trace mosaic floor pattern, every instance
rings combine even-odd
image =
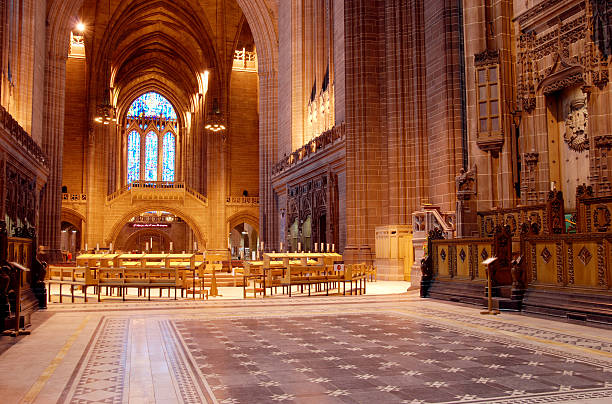
[[[92,404],[97,403],[408,403],[612,403],[612,331],[503,313],[497,317],[481,317],[476,309],[404,296],[370,299],[366,297],[253,301],[249,303],[229,301],[207,305],[177,304],[171,309],[160,304],[93,307],[64,306],[35,333],[0,356],[0,381],[15,366],[14,361],[46,338],[41,363],[25,371],[35,377],[10,388],[0,384],[0,397],[10,397],[8,402]]]

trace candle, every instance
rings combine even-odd
[[[283,249],[283,243],[281,240],[280,245],[280,250],[282,253]]]
[[[109,251],[112,252],[113,248],[113,243],[111,242],[110,244]]]
[[[320,247],[321,252],[324,252],[324,243],[322,243],[321,242]]]
[[[193,245],[193,249],[195,253],[197,250],[197,242],[194,241]]]
[[[96,246],[96,251],[100,250],[99,249],[99,243],[97,243]]]
[[[148,253],[149,247],[149,242],[146,242],[146,246],[145,251],[147,251]]]
[[[298,252],[301,252],[301,242],[298,242]]]
[[[329,252],[330,252],[330,245],[328,242],[326,246],[326,251]]]
[[[332,244],[332,252],[335,252],[335,246],[336,245]]]
[[[263,241],[260,243],[261,245],[260,249],[263,251],[264,251],[264,242]]]
[[[85,243],[85,251],[88,251],[88,245],[89,244]]]
[[[550,186],[550,190],[553,191],[554,189],[555,182],[553,181],[551,181]]]
[[[317,249],[318,247],[317,243],[314,243],[314,251],[315,253],[319,251]]]
[[[150,239],[150,246],[152,252],[153,249],[153,245],[152,236]]]
[[[170,242],[170,252],[174,251],[173,250],[173,242]]]

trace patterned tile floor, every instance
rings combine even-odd
[[[337,403],[607,403],[612,402],[612,331],[506,313],[494,318],[479,316],[477,308],[450,305],[405,294],[380,297],[270,299],[257,301],[187,302],[92,306],[80,305],[53,307],[54,314],[28,338],[21,341],[0,356],[0,381],[12,380],[10,384],[0,383],[1,402],[48,403]]]

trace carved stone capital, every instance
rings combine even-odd
[[[499,64],[499,51],[495,49],[487,49],[484,51],[474,55],[474,62],[476,66],[482,66],[494,64]]]
[[[492,137],[484,139],[478,139],[477,144],[481,150],[492,153],[494,155],[498,155],[501,150],[503,146],[504,142],[503,135]]]

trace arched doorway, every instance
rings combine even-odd
[[[81,229],[75,225],[71,223],[66,221],[61,221],[61,231],[60,236],[61,238],[60,247],[65,260],[69,260],[76,256],[76,252],[81,250]]]
[[[174,252],[191,251],[198,249],[197,240],[193,230],[185,220],[179,216],[166,211],[145,211],[131,218],[123,226],[115,239],[114,249],[118,251],[148,251],[156,253],[174,251]]]
[[[240,223],[231,229],[229,236],[229,244],[233,260],[234,259],[251,259],[254,252],[256,253],[259,242],[259,236],[257,231],[253,226],[248,223]]]

